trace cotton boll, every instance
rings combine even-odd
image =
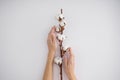
[[[65,17],[61,14],[60,14],[57,16],[56,17],[58,21],[62,21],[64,18]]]
[[[62,40],[66,39],[66,36],[62,34],[62,35],[58,33],[57,36],[58,39],[62,41]]]
[[[60,21],[59,25],[62,26],[60,27],[66,26],[66,22],[67,21],[64,20]]]
[[[68,44],[70,44],[68,40],[66,38],[62,43],[62,48],[65,52],[69,47],[70,49],[70,45]]]
[[[63,50],[65,51],[69,48],[71,48],[67,45],[65,46],[63,46]]]
[[[61,40],[62,40],[62,35],[58,33],[57,36],[58,39]]]
[[[54,59],[54,63],[59,65],[62,64],[62,58],[60,57],[55,57]]]
[[[61,14],[59,14],[59,18],[64,19],[64,16]]]
[[[63,21],[65,24],[66,26],[67,23],[64,19]]]
[[[65,24],[62,20],[59,24],[61,26],[65,26]]]
[[[56,16],[57,20],[61,19],[60,18],[59,15]]]
[[[67,37],[64,35],[62,35],[62,39],[65,40]]]
[[[60,40],[62,40],[62,36],[59,32],[57,35],[57,38]]]
[[[60,31],[59,27],[56,27],[56,32],[59,32]]]

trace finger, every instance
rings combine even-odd
[[[51,35],[54,31],[54,27],[52,27],[48,35],[48,39],[52,38],[51,37]]]
[[[70,49],[69,47],[69,51],[70,57],[74,58],[74,55],[71,47]]]
[[[54,40],[55,34],[55,26],[53,27],[52,28],[49,33],[48,36],[48,38],[52,39],[53,38]]]
[[[48,45],[52,44],[52,40],[51,39],[47,39],[47,44],[50,44]]]
[[[49,33],[47,40],[48,43],[53,43],[52,37]]]
[[[73,56],[73,52],[71,46],[69,49],[69,54]]]
[[[52,42],[55,43],[56,43],[56,37],[55,33],[52,33]]]
[[[74,56],[73,52],[71,48],[69,48],[69,53],[70,55],[69,60],[70,64],[74,64]]]
[[[68,56],[64,55],[64,60],[63,58],[65,68],[67,68],[68,60],[67,61],[67,57]]]
[[[50,34],[55,32],[55,26],[53,27],[52,28],[49,33]]]
[[[51,36],[49,35],[48,34],[47,42],[50,42],[51,40]]]

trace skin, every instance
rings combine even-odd
[[[63,58],[64,64],[64,68],[65,72],[68,77],[69,80],[76,80],[76,78],[74,72],[74,56],[73,52],[71,48],[69,48],[67,52],[64,56],[64,60]]]
[[[56,51],[56,38],[55,31],[55,27],[52,27],[52,28],[49,33],[48,36],[47,40],[48,50],[48,55],[45,69],[43,77],[43,80],[53,80],[53,61]],[[67,52],[67,54],[68,52],[70,56],[68,58],[65,54],[63,61],[64,61],[64,66],[65,72],[68,77],[69,80],[76,80],[74,73],[74,56],[71,48],[69,48]]]

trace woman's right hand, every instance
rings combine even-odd
[[[74,72],[74,56],[71,48],[69,48],[67,52],[68,54],[69,52],[69,56],[68,57],[65,53],[64,58],[64,64],[65,72],[68,77],[69,80],[76,80],[76,78]]]

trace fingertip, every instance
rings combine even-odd
[[[69,51],[70,56],[73,56],[74,58],[74,55],[71,47],[70,46]]]
[[[53,31],[55,27],[53,25],[52,29]]]
[[[54,24],[53,28],[57,27],[55,26]]]
[[[50,31],[49,33],[53,33],[55,30],[55,26],[53,26]]]
[[[72,48],[70,46],[69,50],[72,51]]]
[[[71,53],[72,52],[72,48],[70,47],[69,46],[68,51]]]
[[[56,28],[55,24],[52,28],[54,31]]]

